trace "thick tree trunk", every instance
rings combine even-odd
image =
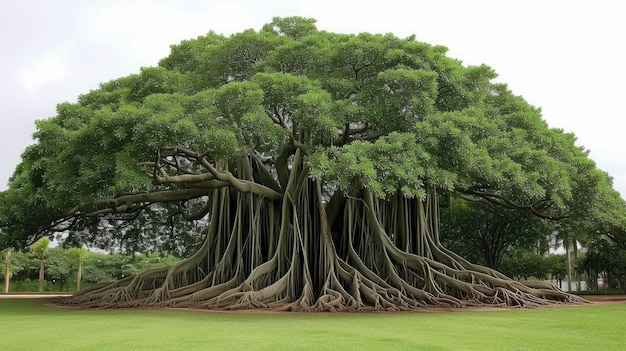
[[[409,310],[433,306],[453,307],[491,305],[535,307],[557,302],[579,302],[578,297],[562,292],[552,285],[539,283],[531,287],[510,279],[491,269],[472,264],[441,246],[439,239],[439,208],[435,189],[429,189],[425,200],[409,199],[399,195],[389,200],[378,199],[367,191],[354,191],[342,201],[332,199],[326,204],[321,184],[311,179],[300,152],[296,152],[290,170],[280,178],[285,190],[281,201],[270,200],[250,193],[242,193],[224,188],[213,191],[210,225],[202,246],[195,254],[171,267],[153,270],[116,282],[87,288],[63,302],[88,307],[168,306],[219,309],[240,309],[263,308],[303,311]],[[239,165],[239,178],[252,179],[251,166]]]

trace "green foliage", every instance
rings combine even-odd
[[[85,247],[73,247],[69,249],[68,248],[67,252],[70,257],[76,260],[81,261],[85,259],[89,254],[89,250]]]
[[[76,267],[76,264],[68,252],[60,248],[51,248],[46,264],[46,269],[47,281],[53,281],[60,291],[66,291],[69,287],[68,283],[72,279],[73,273]]]
[[[285,35],[296,40],[300,39],[317,32],[317,29],[315,25],[316,21],[315,19],[311,19],[299,17],[288,17],[282,18],[278,17],[274,17],[271,23],[267,24],[263,27],[263,31],[270,32],[281,35]]]
[[[37,242],[30,246],[30,251],[36,254],[40,257],[42,258],[46,256],[49,252],[50,239],[47,237],[41,237]]]
[[[565,280],[567,273],[567,260],[565,255],[551,254],[547,259],[547,264],[549,268],[549,272],[552,278],[558,281]]]
[[[526,280],[535,279],[539,280],[548,278],[549,270],[548,264],[543,256],[531,251],[519,251],[515,252],[511,252],[503,258],[501,266],[501,272],[517,280]]]
[[[39,283],[38,279],[34,279],[26,278],[27,279],[15,280],[11,280],[11,284],[10,286],[9,293],[29,293],[38,292],[39,287]],[[44,284],[43,292],[58,292],[63,291],[52,281],[45,281]]]
[[[313,169],[313,174],[323,179],[330,181],[337,178],[342,188],[347,189],[353,184],[361,184],[372,190],[376,194],[382,197],[395,194],[400,189],[405,196],[412,197],[417,196],[421,198],[425,197],[424,180],[426,171],[424,167],[428,162],[429,155],[425,153],[421,145],[417,144],[413,135],[408,134],[393,133],[385,137],[381,137],[373,143],[361,141],[357,141],[339,148],[334,147],[328,150],[321,150],[310,155],[309,163]]]
[[[195,251],[201,243],[202,238],[205,234],[208,223],[202,220],[196,221],[189,221],[180,215],[179,210],[176,206],[169,206],[152,209],[145,209],[140,216],[126,218],[118,217],[89,218],[68,230],[62,239],[60,245],[66,248],[82,246],[88,243],[90,248],[97,249],[106,252],[114,252],[129,255],[136,253],[144,253],[159,252],[165,255],[170,255],[181,257],[189,255]],[[190,201],[186,207],[198,209],[202,207],[203,202],[194,203]]]
[[[151,269],[170,266],[179,261],[177,257],[170,255],[162,255],[158,253],[128,255],[118,254],[108,254],[89,251],[85,248],[72,248],[67,250],[59,247],[49,248],[46,261],[46,274],[43,288],[44,292],[74,291],[77,281],[78,259],[82,257],[82,288],[93,284],[120,279]],[[17,251],[11,254],[11,271],[15,277],[11,281],[10,292],[33,292],[38,290],[38,283],[39,257]]]
[[[33,257],[32,254],[20,251],[13,251],[10,256],[10,269],[13,276],[24,269],[27,269],[33,267],[37,268],[37,258]]]
[[[596,290],[600,288],[597,284],[597,278],[601,277],[604,282],[603,288],[618,289],[622,291],[626,291],[626,251],[618,247],[614,244],[606,240],[596,240],[589,248],[584,258],[581,259],[577,268],[581,271],[588,273],[590,287]]]
[[[442,209],[441,222],[441,241],[447,247],[459,253],[463,253],[465,257],[495,269],[499,269],[501,261],[509,252],[536,250],[540,243],[545,242],[554,229],[554,224],[529,213],[464,201],[453,197],[448,208]]]
[[[10,277],[16,272],[23,268],[19,259],[15,251],[11,248],[8,248],[0,251],[0,256],[2,259],[3,266],[6,276]]]
[[[178,148],[193,150],[220,167],[242,178],[236,165],[242,157],[255,157],[267,167],[266,177],[283,177],[279,166],[288,162],[283,157],[298,147],[305,155],[305,165],[313,177],[325,181],[325,189],[351,190],[366,189],[383,198],[400,193],[405,196],[424,198],[426,187],[435,187],[471,198],[556,218],[572,217],[576,226],[592,217],[596,228],[623,239],[626,226],[624,201],[613,191],[610,179],[595,166],[573,135],[548,127],[539,110],[508,90],[505,85],[491,82],[496,74],[487,66],[464,66],[461,62],[446,56],[446,48],[388,34],[338,34],[318,30],[313,19],[294,17],[276,18],[259,31],[251,29],[226,37],[212,33],[179,43],[156,67],[146,67],[134,74],[101,84],[99,88],[80,96],[77,103],[59,103],[56,116],[36,123],[35,144],[27,147],[6,191],[0,194],[0,246],[25,246],[57,225],[57,219],[72,219],[81,214],[98,214],[109,200],[125,195],[180,190],[187,184],[157,182],[155,159],[164,158],[181,174],[197,175],[205,171],[190,158],[174,167]],[[140,201],[118,210],[140,211],[149,204]],[[95,225],[81,228],[92,240],[100,231]],[[174,205],[165,196],[162,208],[170,214]],[[263,185],[281,193],[278,182]]]
[[[177,262],[179,259],[172,256],[165,256],[155,253],[146,255],[138,254],[133,256],[116,254],[90,253],[88,257],[84,259],[83,272],[83,281],[86,286],[97,283],[121,279],[150,269],[169,266]]]

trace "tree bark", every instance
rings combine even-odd
[[[78,293],[81,289],[82,268],[82,258],[79,257],[78,267],[77,274],[77,286],[76,290]]]
[[[43,253],[41,257],[40,256],[40,261],[39,280],[39,291],[40,293],[43,292],[44,286],[45,265],[45,259]]]
[[[8,293],[9,292],[10,280],[11,276],[10,265],[10,252],[11,251],[7,250],[5,256],[5,263],[4,284],[4,293]]]

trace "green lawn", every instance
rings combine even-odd
[[[66,310],[42,305],[42,299],[0,299],[0,350],[264,350],[556,350],[624,350],[626,343],[626,303],[528,310],[473,311],[412,313],[290,314],[227,313],[157,310],[114,310],[84,311]]]

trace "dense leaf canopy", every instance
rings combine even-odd
[[[77,103],[59,103],[57,116],[37,122],[36,143],[28,148],[10,183],[10,189],[3,194],[3,225],[20,225],[20,236],[40,235],[47,224],[78,211],[85,213],[95,210],[94,200],[116,197],[123,193],[175,188],[176,181],[164,179],[157,183],[145,162],[154,160],[156,152],[178,147],[209,153],[221,162],[229,163],[248,153],[268,164],[275,163],[285,149],[294,145],[305,151],[312,175],[344,190],[356,182],[383,197],[401,190],[404,195],[424,197],[426,185],[510,206],[521,206],[546,216],[560,217],[588,209],[599,195],[612,191],[605,176],[575,143],[575,136],[548,127],[538,110],[507,90],[505,85],[490,83],[496,74],[487,66],[465,67],[458,61],[445,56],[446,48],[388,35],[326,33],[315,28],[313,20],[298,18],[276,19],[258,32],[249,30],[227,37],[213,33],[173,46],[171,54],[156,67],[143,68],[140,73],[102,84],[100,88],[80,96]],[[197,172],[190,164],[189,175]]]

